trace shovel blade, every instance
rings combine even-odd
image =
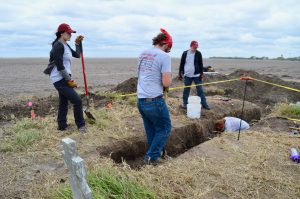
[[[94,116],[92,115],[88,109],[84,111],[86,115],[89,119],[96,120]]]

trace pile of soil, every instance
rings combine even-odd
[[[262,107],[262,108],[271,107],[275,104],[281,102],[295,102],[300,100],[300,93],[288,90],[252,80],[247,83],[246,101],[254,103]],[[299,83],[285,81],[276,76],[268,75],[262,75],[254,71],[242,70],[238,70],[228,75],[224,75],[220,74],[211,76],[207,75],[204,82],[212,82],[222,80],[226,80],[240,77],[244,75],[253,77],[257,79],[298,89],[300,89]],[[17,103],[8,104],[0,106],[0,122],[7,121],[17,118],[30,117],[30,109],[27,105],[28,101],[21,101]],[[58,105],[58,96],[50,96],[43,98],[34,98],[30,101],[34,103],[33,108],[38,116],[44,116],[52,114],[56,114]],[[243,99],[245,85],[245,81],[235,81],[226,83],[212,85],[219,89],[224,90],[226,97],[239,99]],[[137,78],[133,77],[119,84],[114,88],[109,91],[127,94],[136,92],[137,82]],[[112,100],[104,96],[90,94],[91,100],[95,108],[106,106],[105,105]],[[169,92],[169,96],[182,98],[182,89],[177,89],[179,90]],[[182,86],[183,82],[174,78],[172,87]],[[84,95],[82,95],[84,107],[85,105]],[[195,92],[194,87],[191,92]]]
[[[110,91],[113,91],[126,94],[130,93],[134,93],[136,92],[137,84],[137,77],[132,77],[134,78],[131,78],[119,84],[114,88]]]
[[[272,106],[277,103],[282,102],[294,102],[299,101],[300,97],[300,93],[292,91],[278,87],[263,83],[252,80],[247,82],[246,100],[264,107],[268,106]],[[276,76],[262,75],[254,71],[241,70],[237,70],[227,76],[223,76],[210,78],[208,76],[208,82],[212,81],[216,81],[220,80],[237,78],[243,76],[249,76],[259,80],[267,81],[268,82],[290,87],[293,88],[300,89],[299,83],[295,82],[291,82],[285,81]],[[236,81],[231,83],[221,84],[217,84],[218,88],[224,89],[225,93],[228,97],[234,98],[243,99],[244,92],[245,86],[245,81],[241,82],[242,81]]]

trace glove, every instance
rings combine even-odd
[[[84,38],[82,35],[80,35],[76,37],[75,43],[78,45],[81,43]]]
[[[168,94],[169,90],[169,87],[163,87],[163,92],[166,93],[167,92]]]
[[[76,84],[75,80],[70,80],[67,82],[68,86],[71,86],[69,87],[73,88],[77,87],[77,82]]]

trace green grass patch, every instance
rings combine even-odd
[[[88,173],[87,180],[93,194],[93,198],[98,199],[153,199],[157,198],[156,194],[149,188],[138,184],[138,182],[132,179],[128,179],[130,178],[124,174],[118,173],[118,175],[115,171],[108,169],[104,169],[100,170],[93,171]],[[72,199],[72,194],[69,184],[59,189],[54,195],[54,199]]]
[[[296,105],[284,103],[280,103],[275,106],[275,110],[274,110],[277,115],[282,116],[293,118],[295,118],[300,119],[300,107]]]
[[[36,141],[37,141],[42,138],[41,133],[40,133],[36,130],[26,130],[16,133],[16,135],[14,137],[7,139],[4,141],[2,141],[0,148],[0,152],[5,152],[20,151],[29,147]]]
[[[15,122],[17,123],[7,129],[7,136],[0,142],[3,142],[0,147],[0,152],[5,152],[16,151],[25,149],[29,147],[36,141],[42,138],[42,134],[40,131],[48,125],[48,123],[39,119],[31,120],[33,119],[26,118]]]
[[[20,149],[27,148],[27,147],[32,145],[33,143],[41,138],[41,134],[39,132],[32,130],[26,130],[28,131],[19,132],[16,134],[15,143],[16,147]]]
[[[105,109],[102,109],[100,110],[96,112],[95,111],[96,122],[95,120],[96,125],[99,129],[103,130],[110,126],[112,121],[111,118],[110,113],[109,115],[109,110]]]
[[[137,106],[137,97],[136,96],[132,96],[128,98],[128,104],[132,106]]]

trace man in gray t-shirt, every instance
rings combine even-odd
[[[153,38],[153,47],[140,53],[137,69],[138,73],[138,83],[137,87],[138,103],[138,108],[143,120],[147,138],[148,148],[145,157],[145,162],[148,164],[155,164],[157,160],[164,152],[164,148],[171,129],[171,122],[169,112],[163,96],[163,90],[171,85],[171,57],[166,53],[170,52],[172,45],[172,38],[165,29],[161,29],[161,33]]]

